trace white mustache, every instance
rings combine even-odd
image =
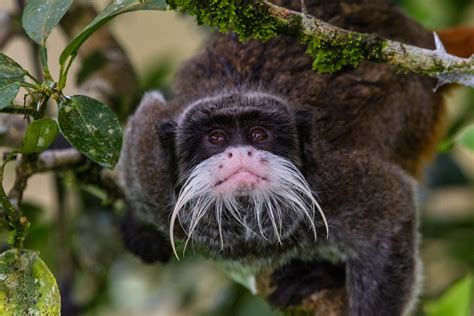
[[[221,155],[216,155],[202,162],[192,169],[188,177],[183,177],[185,180],[171,215],[169,235],[173,251],[179,261],[174,239],[174,227],[177,217],[187,236],[183,251],[183,256],[187,245],[202,218],[214,211],[219,231],[221,249],[224,249],[224,240],[222,232],[222,215],[224,211],[228,212],[234,219],[248,231],[255,234],[239,215],[241,209],[251,207],[254,211],[260,235],[267,241],[262,225],[262,215],[267,215],[272,225],[274,235],[278,243],[282,243],[281,238],[283,227],[281,207],[285,206],[285,210],[304,220],[310,226],[316,241],[317,235],[314,220],[316,209],[324,222],[327,238],[329,234],[328,224],[323,211],[305,178],[293,163],[281,157],[265,151],[259,151],[259,155],[268,161],[268,166],[271,171],[268,188],[264,190],[252,190],[248,192],[247,206],[243,205],[237,194],[230,194],[216,195],[212,190],[215,183],[215,178],[212,174],[213,168],[221,159]],[[183,226],[181,218],[184,214],[189,223],[188,230]]]

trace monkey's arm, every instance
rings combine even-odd
[[[293,262],[274,273],[272,282],[276,287],[270,298],[274,304],[286,306],[305,304],[312,310],[320,311],[322,306],[346,304],[345,308],[337,306],[331,310],[347,310],[350,316],[391,315],[396,316],[403,315],[412,308],[417,294],[418,256],[417,251],[416,218],[413,194],[413,181],[398,168],[368,155],[354,153],[345,155],[336,154],[326,161],[319,160],[317,170],[309,171],[316,176],[311,181],[318,184],[314,189],[318,192],[329,224],[329,245],[344,253],[345,274],[339,270],[340,265],[327,263],[317,258],[312,262]],[[345,293],[348,299],[342,299],[337,295],[328,296],[324,293]],[[296,287],[291,284],[295,282],[304,282]],[[285,273],[293,274],[291,278],[284,277]],[[333,282],[342,279],[342,284]],[[336,314],[346,314],[341,311]]]
[[[143,98],[135,113],[129,120],[127,127],[121,158],[119,165],[122,185],[126,187],[127,212],[123,219],[121,226],[123,240],[126,247],[144,261],[148,263],[159,261],[164,262],[168,260],[171,252],[170,243],[163,231],[166,231],[167,209],[172,202],[174,186],[172,167],[174,157],[172,148],[168,148],[167,138],[173,131],[173,124],[167,120],[173,107],[166,103],[159,92],[149,92]]]

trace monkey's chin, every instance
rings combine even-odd
[[[287,209],[282,205],[275,205],[274,213],[270,216],[268,210],[260,209],[255,203],[255,192],[247,187],[243,187],[234,193],[233,200],[237,207],[233,209],[222,209],[214,208],[201,217],[199,224],[192,229],[192,217],[183,218],[181,223],[187,235],[184,239],[189,239],[189,244],[205,250],[211,255],[230,259],[241,257],[264,257],[271,253],[277,253],[286,249],[288,245],[294,242],[289,240],[294,238],[297,230],[308,232],[309,226],[301,216],[296,216],[292,210]]]
[[[247,197],[253,193],[256,189],[254,185],[250,185],[245,184],[238,186],[232,194],[237,198],[242,198]]]
[[[280,253],[285,253],[291,245],[295,243],[294,235],[299,235],[298,231],[303,231],[307,232],[307,226],[303,224],[301,220],[296,219],[290,223],[286,221],[285,230],[280,232],[278,237],[274,234],[274,229],[271,225],[262,227],[260,231],[257,225],[246,228],[239,225],[223,225],[221,232],[217,226],[211,224],[208,226],[202,225],[200,229],[191,236],[191,243],[201,249],[204,249],[210,256],[228,259],[239,259],[248,257],[263,258]],[[249,222],[246,226],[252,226]]]

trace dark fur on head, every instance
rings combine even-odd
[[[273,304],[284,307],[299,304],[313,294],[331,301],[330,290],[346,297],[330,303],[350,315],[400,315],[412,310],[418,291],[417,282],[420,272],[417,250],[416,215],[413,193],[413,177],[418,175],[424,159],[429,156],[437,139],[443,110],[441,94],[432,92],[436,81],[411,74],[400,74],[392,66],[364,62],[356,69],[345,69],[335,74],[317,74],[311,68],[312,62],[295,38],[281,36],[264,43],[257,41],[239,42],[235,35],[215,35],[205,50],[183,65],[175,78],[174,99],[167,103],[156,93],[146,95],[128,125],[122,159],[123,181],[135,223],[151,226],[163,236],[177,237],[207,250],[210,254],[252,265],[260,272],[264,268],[278,268],[271,281],[276,286],[268,290]],[[433,48],[433,36],[386,1],[332,0],[328,1],[306,1],[309,13],[344,28],[371,33],[422,47]],[[220,164],[231,171],[237,160],[251,170],[244,170],[251,178],[244,188],[219,187],[226,179],[219,178]],[[141,249],[136,242],[129,246],[136,254],[160,260],[161,256],[146,255],[147,251],[156,251],[156,244],[144,241]],[[256,188],[270,193],[266,196],[280,197],[262,208],[258,199],[251,200]],[[250,128],[264,128],[266,142],[251,142],[248,137]],[[299,9],[300,1],[278,0],[277,4]],[[136,224],[134,229],[126,230],[125,240],[139,234],[141,226]],[[154,239],[169,247],[170,240],[165,237]],[[330,235],[327,239],[323,214],[327,217]],[[217,129],[213,142],[225,145],[209,146],[209,139]],[[218,204],[228,196],[234,196],[229,202]],[[313,266],[314,273],[304,272]]]
[[[191,106],[189,111],[185,112],[180,119],[181,121],[176,136],[177,152],[182,169],[184,173],[211,156],[222,152],[226,147],[211,148],[202,140],[208,133],[215,129],[223,129],[234,136],[226,146],[239,145],[253,145],[257,148],[286,158],[298,164],[301,156],[298,152],[298,137],[294,114],[290,112],[284,101],[271,95],[263,95],[256,92],[243,94],[236,92],[204,99]],[[246,133],[252,126],[262,126],[273,131],[274,141],[256,145],[252,144]]]

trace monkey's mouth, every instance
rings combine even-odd
[[[223,192],[233,191],[237,193],[244,193],[256,189],[263,182],[267,182],[268,178],[260,175],[255,172],[245,168],[241,168],[222,179],[217,181],[214,185],[214,188],[219,190]]]

